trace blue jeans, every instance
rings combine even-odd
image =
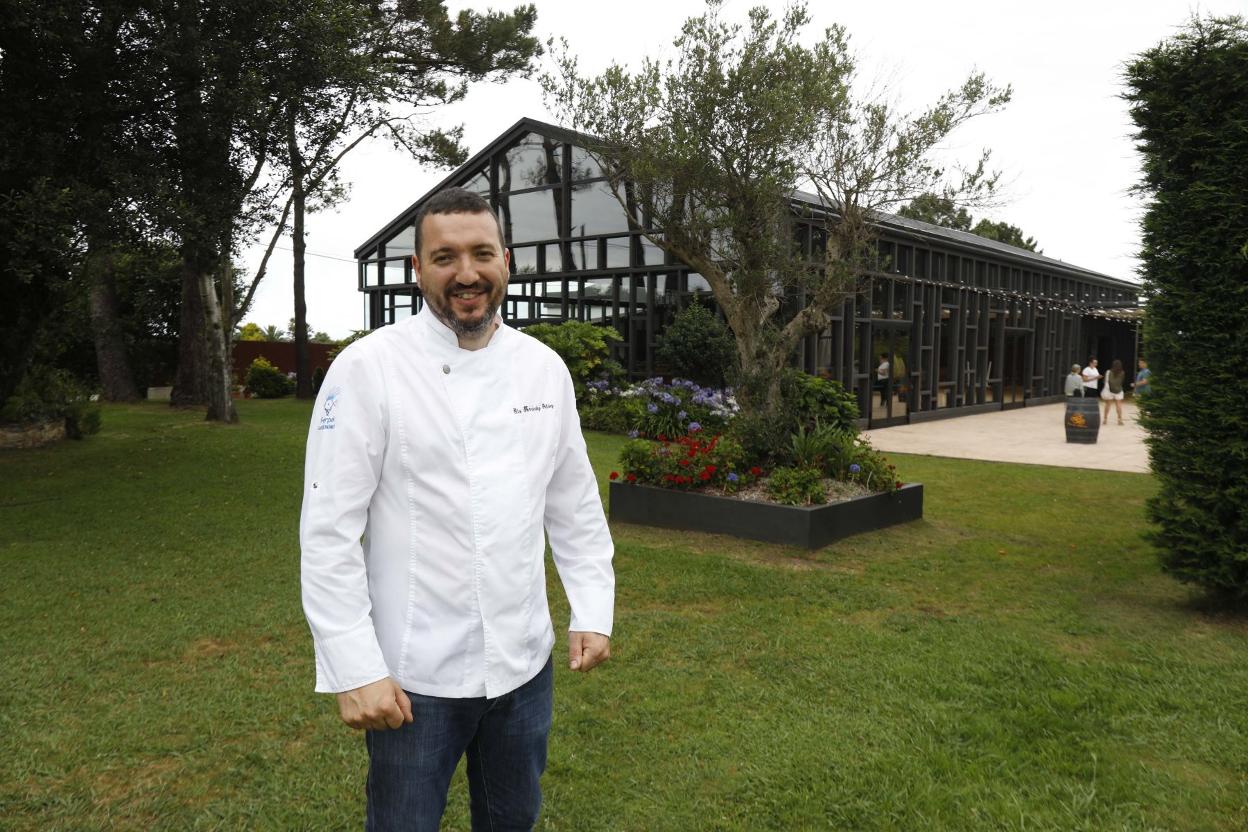
[[[409,831],[437,832],[445,806],[450,780],[461,756],[466,755],[473,831],[531,830],[537,819],[541,803],[540,778],[546,765],[553,696],[553,667],[550,659],[536,677],[515,690],[495,698],[445,698],[409,693],[414,721],[397,729],[365,732],[369,759],[366,828],[369,832]]]

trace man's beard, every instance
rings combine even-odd
[[[475,338],[486,333],[492,325],[502,299],[494,296],[493,286],[478,284],[472,287],[459,286],[452,291],[446,292],[439,302],[430,302],[429,306],[435,316],[458,336],[470,338]],[[458,291],[464,291],[465,288],[479,289],[483,291],[487,298],[485,307],[479,320],[466,321],[455,316],[452,312],[451,294]]]

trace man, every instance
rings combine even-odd
[[[1146,360],[1142,358],[1138,360],[1138,370],[1135,378],[1133,387],[1135,397],[1141,397],[1147,395],[1150,389],[1151,377],[1151,371]]]
[[[316,691],[337,693],[340,717],[351,727],[365,730],[369,761],[366,829],[437,830],[455,765],[466,751],[473,829],[530,829],[538,817],[552,706],[551,650],[555,641],[545,593],[544,528],[571,608],[569,668],[584,673],[608,658],[614,599],[613,547],[576,414],[572,381],[560,357],[538,341],[506,326],[497,315],[509,278],[509,255],[490,205],[468,190],[452,189],[434,195],[417,215],[413,268],[426,305],[417,316],[379,330],[342,351],[326,375],[313,416],[307,448],[301,530],[303,602],[316,649]]]
[[[1095,397],[1098,393],[1099,382],[1102,376],[1097,367],[1098,361],[1094,355],[1089,361],[1082,371],[1082,376],[1085,396]]]
[[[887,353],[880,353],[880,362],[876,370],[876,385],[879,390],[881,407],[887,406],[888,400],[888,385],[890,366]]]

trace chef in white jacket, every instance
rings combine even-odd
[[[337,693],[340,716],[351,727],[366,729],[369,763],[366,829],[438,829],[452,772],[466,752],[473,828],[528,829],[537,821],[551,712],[553,630],[545,591],[544,530],[570,605],[569,668],[584,673],[608,658],[614,599],[613,547],[577,418],[572,382],[562,359],[545,345],[505,325],[497,315],[509,279],[508,256],[497,219],[481,196],[451,188],[432,196],[417,216],[415,272],[426,305],[417,316],[375,332],[344,349],[329,368],[316,403],[307,444],[301,530],[303,604],[315,643],[316,691]]]

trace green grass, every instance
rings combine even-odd
[[[612,663],[584,678],[559,668],[542,830],[784,829],[1243,830],[1248,819],[1248,620],[1204,607],[1164,575],[1139,535],[1150,476],[897,456],[901,479],[926,483],[925,521],[851,539],[814,553],[727,538],[616,526],[618,599]],[[0,459],[0,829],[341,829],[361,826],[366,760],[361,737],[338,723],[331,697],[314,695],[310,638],[299,607],[296,533],[307,404],[241,401],[242,425],[222,428],[156,405],[108,408],[100,436]],[[590,435],[591,455],[604,487],[620,438]],[[446,828],[468,829],[462,771],[452,791]],[[551,569],[557,629],[568,616]]]

